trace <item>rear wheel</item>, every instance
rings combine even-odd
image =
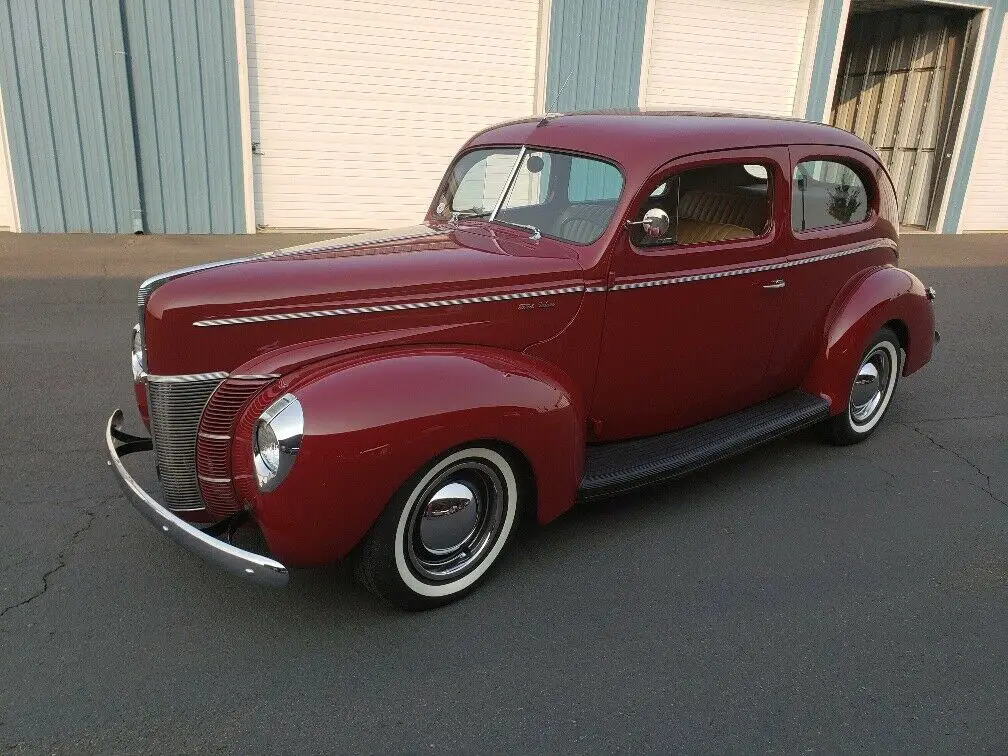
[[[834,443],[840,445],[857,443],[870,436],[887,410],[895,388],[902,365],[900,340],[890,327],[883,327],[872,339],[863,356],[853,382],[846,411],[832,418],[827,425],[828,437]]]
[[[472,445],[449,453],[432,462],[406,482],[389,503],[355,555],[355,574],[362,583],[378,596],[409,609],[424,609],[450,602],[466,593],[478,584],[504,548],[514,528],[519,502],[518,476],[511,462],[497,450],[480,445]]]

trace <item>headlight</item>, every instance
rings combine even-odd
[[[131,365],[134,382],[139,382],[145,373],[144,366],[144,358],[139,323],[133,327],[131,349]]]
[[[259,491],[267,492],[275,490],[286,476],[293,464],[301,445],[304,421],[301,405],[293,395],[285,394],[270,405],[262,414],[255,425],[252,454]]]
[[[256,450],[268,471],[275,474],[278,471],[280,454],[278,441],[274,432],[268,422],[261,421],[257,422],[255,444]]]

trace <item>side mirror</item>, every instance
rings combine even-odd
[[[645,235],[653,239],[661,238],[666,236],[671,226],[671,221],[667,212],[660,208],[652,208],[647,211],[641,221],[627,221],[626,225],[630,227],[638,225],[642,227]]]

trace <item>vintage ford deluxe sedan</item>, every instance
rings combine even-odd
[[[471,137],[446,172],[421,226],[372,233],[165,273],[140,285],[131,360],[139,412],[151,438],[127,434],[118,409],[105,428],[109,464],[137,509],[177,542],[236,574],[269,585],[284,585],[290,566],[318,565],[350,555],[359,579],[379,596],[413,609],[454,600],[479,582],[511,539],[521,516],[548,523],[580,500],[608,496],[675,478],[815,423],[837,444],[864,441],[884,416],[898,381],[928,363],[935,340],[931,290],[898,266],[897,208],[893,185],[872,147],[840,129],[800,121],[739,116],[636,112],[553,115],[502,124]],[[161,485],[160,502],[140,487],[120,459],[128,453],[153,449]],[[238,526],[260,528],[270,557],[231,544]]]

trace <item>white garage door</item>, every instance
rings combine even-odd
[[[777,115],[791,115],[804,39],[809,0],[655,0],[644,98],[646,107],[754,112]]]
[[[422,218],[450,159],[469,135],[493,123],[534,112],[539,0],[490,0],[477,4],[461,0],[245,0],[252,136],[262,154],[253,155],[257,222],[268,227],[364,229],[415,223]]]
[[[964,231],[977,231],[1008,230],[1008,199],[1004,190],[1008,184],[1008,100],[1008,23],[1002,29],[997,58],[985,107],[985,113],[969,180],[961,226]]]

